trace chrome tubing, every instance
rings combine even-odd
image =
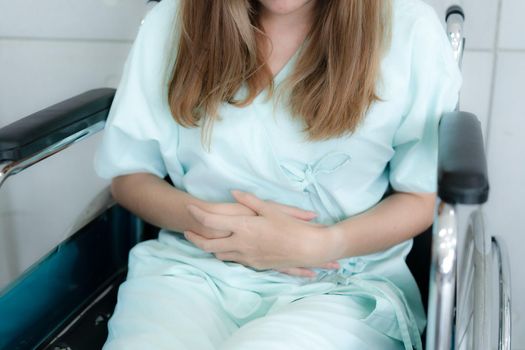
[[[7,179],[7,178],[18,173],[39,162],[59,152],[84,139],[104,129],[105,121],[103,120],[73,134],[52,145],[37,153],[19,161],[0,163],[0,188]]]
[[[464,30],[463,32],[464,22],[464,13],[462,8],[458,5],[451,5],[447,10],[446,18],[447,34],[450,44],[451,44],[454,57],[458,65],[461,71],[462,65],[463,55],[465,43]],[[459,111],[460,105],[459,98],[458,102],[455,108],[456,111]]]
[[[465,43],[465,39],[463,29],[464,22],[464,18],[461,14],[457,13],[453,13],[448,16],[447,21],[447,33],[454,55],[454,57],[460,68],[462,67],[462,63]]]
[[[474,266],[474,280],[472,293],[474,305],[473,316],[473,328],[474,334],[473,345],[473,349],[489,349],[493,343],[493,335],[491,331],[493,323],[492,317],[493,291],[492,255],[491,238],[485,228],[483,213],[480,208],[471,214],[470,223],[467,234],[473,239],[474,245],[474,254],[472,262]]]
[[[440,201],[437,208],[437,217],[433,227],[432,252],[432,258],[429,290],[428,315],[426,346],[426,350],[450,350],[452,343],[455,293],[458,225],[455,206],[444,202]]]
[[[498,339],[498,350],[511,350],[511,296],[510,273],[510,267],[508,259],[508,253],[502,240],[500,240],[496,237],[492,237],[493,252],[495,253],[497,259],[499,276],[499,316]]]
[[[475,264],[475,237],[472,219],[471,217],[470,223],[467,229],[461,250],[462,254],[458,254],[458,266],[456,304],[455,349],[474,349],[475,328],[473,322],[475,306],[474,297],[475,273],[476,269]]]

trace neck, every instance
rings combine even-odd
[[[280,33],[281,34],[293,32],[298,33],[296,32],[307,33],[312,24],[315,10],[316,1],[313,0],[308,2],[303,6],[295,11],[285,14],[280,14],[269,11],[263,6],[261,6],[259,18],[261,24],[266,32]]]

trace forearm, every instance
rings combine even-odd
[[[432,224],[436,194],[396,192],[383,200],[374,207],[367,211],[339,222],[327,228],[329,238],[327,242],[328,255],[333,259],[370,254],[376,252],[384,250],[411,238],[422,232]]]
[[[112,180],[111,187],[111,191],[114,198],[121,205],[146,221],[158,227],[164,228],[178,232],[182,232],[185,230],[199,230],[200,225],[190,214],[185,205],[192,204],[197,205],[206,209],[209,203],[192,196],[186,192],[178,189],[172,186],[162,179],[152,174],[146,173],[135,173],[116,177]]]

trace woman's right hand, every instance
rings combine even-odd
[[[225,215],[242,215],[251,216],[257,215],[253,210],[239,203],[225,203],[207,202],[205,210],[215,213]],[[286,214],[302,220],[309,221],[316,217],[316,212],[305,210],[300,208],[279,203],[269,200],[266,201],[272,204],[277,209]],[[278,271],[286,274],[304,277],[315,277],[316,273],[310,269],[301,267],[294,267],[290,268],[275,269]],[[231,232],[212,230],[213,232],[206,232],[211,230],[206,227],[202,227],[202,232],[194,232],[209,238],[217,238],[231,236]],[[335,261],[333,262],[327,262],[318,268],[331,269],[337,269],[341,266]]]

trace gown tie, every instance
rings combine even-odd
[[[319,183],[317,175],[321,173],[327,174],[335,171],[348,163],[351,159],[350,155],[344,152],[330,152],[312,164],[306,164],[295,162],[281,163],[280,166],[290,180],[301,190],[308,193],[313,206],[320,212],[329,217],[333,223],[340,221],[345,219],[346,215],[341,209],[323,186]]]

